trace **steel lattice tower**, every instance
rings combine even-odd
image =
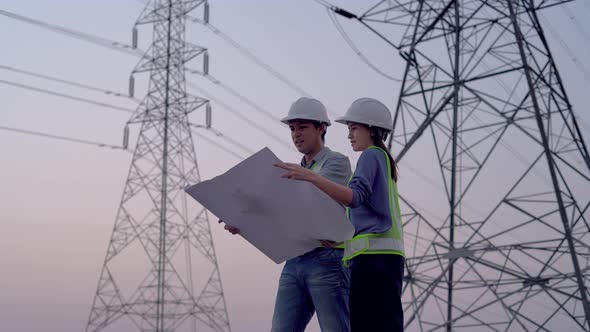
[[[428,0],[406,1],[379,1],[360,16],[333,6],[331,10],[345,17],[357,20],[398,51],[405,61],[405,70],[394,116],[394,131],[389,143],[403,173],[405,165],[417,165],[441,191],[403,198],[404,228],[408,258],[403,297],[407,331],[590,331],[590,308],[588,300],[590,240],[590,158],[539,19],[540,10],[566,2],[557,0]],[[400,188],[402,196],[409,188]]]
[[[91,331],[107,330],[128,331],[230,331],[230,327],[207,212],[192,201],[188,205],[184,187],[201,181],[188,116],[193,111],[202,112],[210,110],[207,100],[187,94],[185,86],[185,70],[189,61],[202,61],[206,72],[207,64],[206,49],[185,42],[185,21],[189,13],[200,10],[208,21],[208,3],[202,0],[156,0],[148,4],[135,25],[153,24],[153,43],[132,73],[149,72],[148,93],[129,123],[140,123],[140,131],[97,289],[86,330]]]

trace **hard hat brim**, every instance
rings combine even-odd
[[[382,124],[373,123],[369,121],[363,119],[359,119],[351,118],[344,116],[341,117],[334,120],[334,121],[341,124],[347,125],[350,123],[357,123],[380,128],[390,131],[392,131],[392,125],[384,126],[386,125]]]
[[[299,120],[310,121],[314,121],[322,123],[326,123],[327,127],[331,125],[331,123],[328,119],[328,121],[311,118],[295,117],[286,117],[280,120],[283,123],[288,125],[290,121]]]

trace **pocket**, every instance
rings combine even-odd
[[[327,249],[318,253],[317,258],[321,265],[327,265],[342,266],[343,250],[333,249]]]

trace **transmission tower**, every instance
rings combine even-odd
[[[200,177],[188,116],[193,110],[207,115],[207,125],[210,124],[210,107],[207,100],[187,94],[185,86],[185,69],[189,61],[202,63],[205,74],[209,65],[206,49],[185,42],[185,22],[188,14],[197,10],[203,12],[204,20],[208,22],[208,5],[206,1],[188,0],[156,0],[148,3],[135,25],[153,24],[153,42],[132,73],[149,72],[148,94],[128,123],[140,124],[140,131],[93,303],[86,330],[97,331],[231,331],[214,247],[206,210],[191,201],[189,205],[183,189],[186,185],[200,182]],[[137,44],[137,31],[135,27],[133,37],[135,48]],[[134,80],[129,87],[132,95]]]
[[[399,1],[380,1],[360,15],[321,2],[335,13],[358,21],[398,51],[405,61],[405,70],[394,116],[394,130],[389,144],[403,172],[405,165],[418,165],[440,192],[431,191],[416,197],[404,197],[407,266],[403,294],[406,329],[413,331],[590,331],[589,279],[590,237],[590,157],[538,17],[538,11],[567,2],[556,0],[435,0]]]

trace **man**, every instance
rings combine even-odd
[[[335,242],[320,240],[317,248],[300,256],[288,260],[285,264],[280,278],[272,322],[272,332],[296,332],[303,331],[316,311],[321,330],[325,332],[350,332],[349,313],[349,270],[342,265],[343,251]],[[303,97],[293,103],[287,116],[280,121],[289,125],[293,142],[298,151],[304,155],[300,165],[345,186],[351,175],[350,161],[347,157],[324,146],[326,131],[330,124],[325,107],[316,99]],[[225,229],[235,235],[240,231],[236,228],[225,224]]]

